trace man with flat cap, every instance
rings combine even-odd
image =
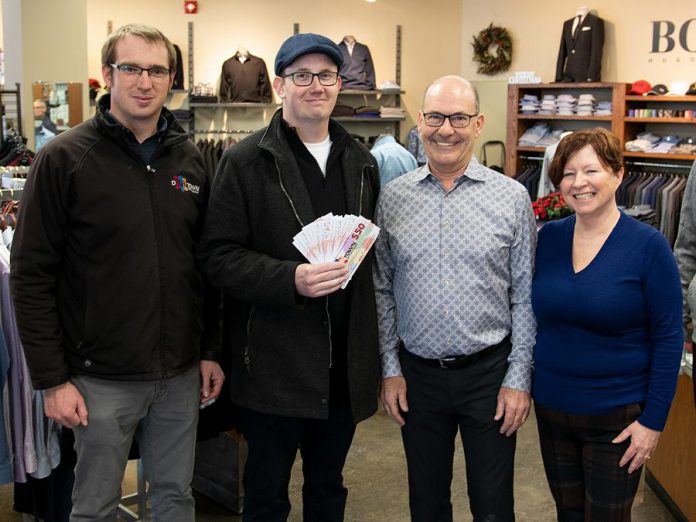
[[[342,470],[358,422],[374,414],[380,377],[375,299],[372,280],[372,258],[365,259],[345,290],[340,289],[347,272],[341,263],[309,264],[293,245],[293,238],[302,228],[327,213],[361,215],[372,220],[379,189],[379,176],[373,157],[330,117],[342,83],[338,71],[343,59],[339,48],[327,37],[310,33],[294,35],[282,44],[275,61],[274,89],[283,102],[268,126],[227,151],[221,159],[212,192],[204,233],[202,255],[205,272],[225,296],[225,343],[232,353],[231,388],[233,401],[243,409],[243,431],[248,444],[248,457],[244,473],[245,498],[244,521],[285,521],[289,515],[288,483],[298,447],[304,464],[303,509],[304,521],[343,521],[347,490],[343,487]]]

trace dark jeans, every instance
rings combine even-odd
[[[573,415],[545,408],[536,402],[535,409],[543,461],[548,482],[556,504],[558,520],[564,522],[596,521],[601,522],[622,522],[631,520],[631,508],[640,480],[642,467],[631,474],[627,473],[628,465],[619,468],[619,461],[630,444],[630,439],[621,444],[612,444],[612,440],[641,414],[642,410],[639,404],[632,404],[602,415]]]
[[[248,446],[248,456],[244,473],[245,495],[243,521],[283,522],[287,520],[291,507],[288,495],[288,486],[298,447],[303,461],[303,521],[308,522],[338,522],[343,520],[348,489],[343,486],[342,470],[355,432],[355,427],[349,405],[331,407],[328,420],[313,420],[276,416],[248,410],[243,411],[243,427]]]
[[[406,381],[409,412],[404,415],[406,423],[401,430],[407,459],[409,486],[409,500],[412,522],[449,522],[453,519],[450,495],[455,438],[458,430],[461,436],[465,457],[470,508],[476,522],[514,522],[513,495],[513,476],[516,436],[507,437],[499,433],[502,421],[494,421],[498,393],[508,367],[507,358],[511,352],[509,343],[463,368],[447,369],[433,366],[401,349],[402,372]]]

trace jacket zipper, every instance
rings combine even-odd
[[[166,325],[164,307],[166,300],[163,278],[163,272],[162,261],[163,257],[161,251],[159,225],[159,219],[156,210],[156,199],[153,185],[154,181],[154,175],[157,170],[147,163],[146,168],[152,210],[153,222],[155,237],[157,259],[158,275],[160,290],[160,302],[159,306],[160,316],[160,357],[161,371],[165,371],[166,367],[166,363],[164,350]]]
[[[243,362],[248,375],[252,380],[254,377],[250,355],[250,341],[251,337],[250,333],[253,316],[255,312],[255,308],[253,304],[250,310],[246,328],[247,336],[247,342],[244,351],[243,358]]]

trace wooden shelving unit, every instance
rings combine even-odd
[[[508,127],[506,141],[506,175],[515,176],[521,167],[522,160],[521,156],[539,156],[544,154],[545,147],[518,146],[518,139],[529,128],[541,121],[548,122],[552,128],[566,128],[572,130],[597,126],[605,127],[616,135],[623,145],[642,132],[648,131],[663,135],[673,133],[696,137],[696,96],[646,96],[626,95],[631,85],[624,83],[556,83],[552,84],[511,84],[508,88]],[[598,101],[611,101],[613,113],[609,116],[528,115],[519,113],[519,102],[525,94],[533,94],[542,99],[544,94],[570,94],[577,96],[584,93],[593,94]],[[624,151],[624,158],[669,161],[696,161],[696,155],[684,154],[665,154]],[[662,116],[640,117],[628,115],[628,110],[645,109],[659,111],[670,110],[674,112],[692,111],[692,117]]]

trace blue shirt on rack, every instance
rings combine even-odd
[[[682,300],[679,276],[673,254],[666,240],[657,230],[622,213],[615,227],[598,253],[587,267],[575,274],[572,262],[572,250],[575,216],[545,225],[539,233],[535,272],[532,288],[532,306],[537,319],[537,341],[534,354],[533,398],[544,407],[572,414],[587,415],[601,414],[632,403],[645,403],[639,423],[654,430],[663,430],[675,391],[683,344],[681,314]]]

